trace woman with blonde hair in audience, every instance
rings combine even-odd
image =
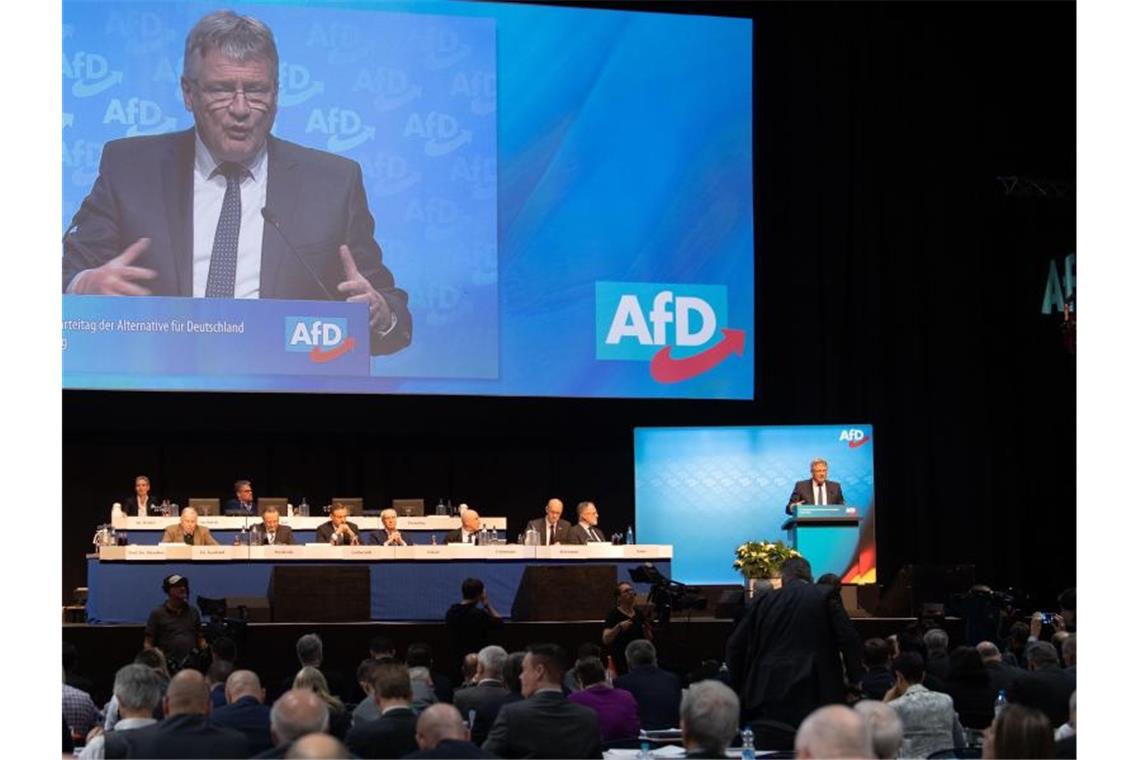
[[[293,681],[293,689],[309,689],[316,693],[327,705],[329,712],[329,733],[343,741],[351,725],[351,714],[347,711],[343,702],[336,696],[330,693],[326,678],[317,668],[306,666],[299,670]]]

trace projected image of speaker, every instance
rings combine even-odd
[[[421,498],[419,499],[393,499],[392,504],[392,508],[396,510],[398,516],[405,517],[424,516],[425,512],[425,500]]]

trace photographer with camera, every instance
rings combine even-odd
[[[631,583],[622,581],[615,589],[616,607],[607,614],[605,619],[602,640],[613,658],[619,675],[629,671],[625,650],[629,643],[639,639],[652,640],[652,629],[649,618],[644,611],[635,608],[636,594]]]
[[[146,623],[143,646],[147,649],[159,648],[166,654],[170,662],[181,668],[192,652],[206,650],[206,641],[201,632],[200,612],[189,604],[189,583],[186,577],[176,574],[172,574],[163,579],[162,588],[167,595],[166,601],[151,612]]]

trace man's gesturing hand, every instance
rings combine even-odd
[[[370,324],[373,329],[379,328],[385,330],[391,327],[393,318],[391,310],[384,298],[358,270],[350,249],[347,245],[340,245],[339,252],[346,279],[337,286],[338,292],[350,294],[346,300],[350,302],[363,302],[368,304],[370,315]]]
[[[84,271],[79,276],[73,292],[77,294],[116,295],[149,295],[151,291],[137,284],[136,281],[154,279],[158,274],[153,270],[132,265],[133,261],[150,245],[150,238],[142,237],[129,246],[119,255],[98,267]]]

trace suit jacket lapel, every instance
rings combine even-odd
[[[299,201],[301,179],[297,175],[295,162],[282,154],[281,143],[270,135],[267,147],[267,164],[268,180],[266,198],[266,207],[271,209],[288,234],[288,220],[295,218],[294,210]],[[282,260],[290,254],[282,235],[266,222],[263,231],[260,277],[260,298],[275,298],[281,295],[278,280]]]
[[[193,213],[194,129],[174,134],[174,149],[163,159],[162,178],[167,223],[170,235],[171,256],[174,262],[177,296],[193,296],[192,258],[193,254]]]

